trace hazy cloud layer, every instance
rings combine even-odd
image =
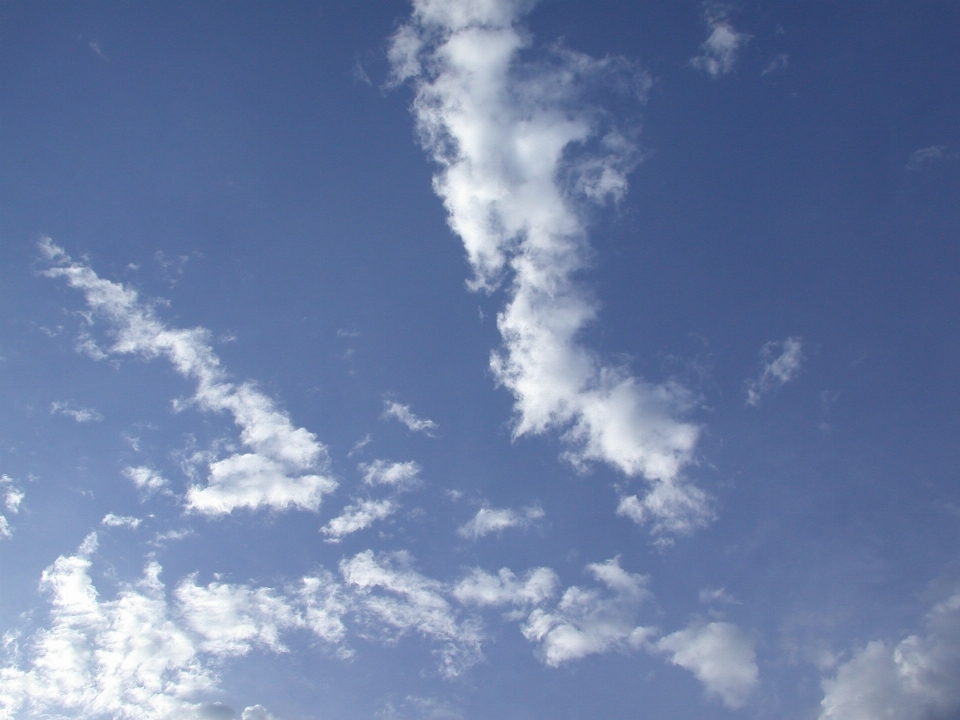
[[[135,354],[148,358],[164,355],[180,374],[197,381],[197,389],[191,401],[207,412],[229,412],[240,429],[240,441],[251,451],[209,461],[207,484],[191,486],[185,498],[188,509],[207,515],[225,514],[239,508],[284,510],[294,508],[314,511],[319,507],[322,496],[336,488],[336,482],[325,474],[327,463],[326,449],[311,432],[294,426],[287,415],[275,407],[274,403],[251,383],[235,384],[230,382],[208,340],[209,333],[203,328],[183,329],[169,328],[158,319],[151,306],[140,301],[135,290],[99,277],[89,266],[74,261],[47,237],[40,244],[42,252],[51,265],[45,275],[67,279],[68,285],[83,292],[92,317],[106,320],[115,343],[104,352],[112,354]],[[138,482],[134,472],[130,478]]]
[[[790,337],[783,341],[772,341],[765,344],[761,350],[761,369],[758,378],[748,380],[746,384],[747,396],[747,403],[754,406],[758,406],[764,396],[796,378],[800,371],[804,358],[802,350],[802,340],[798,337]]]
[[[651,503],[648,514],[673,513],[663,528],[690,529],[709,517],[704,497],[682,482],[681,469],[690,461],[699,428],[676,419],[691,402],[687,393],[675,384],[653,385],[630,375],[624,367],[608,364],[578,341],[582,330],[597,319],[598,303],[577,277],[589,266],[584,203],[615,201],[626,192],[627,174],[638,161],[638,149],[628,133],[617,129],[603,109],[584,100],[587,91],[606,86],[639,97],[650,80],[624,59],[596,59],[555,46],[542,60],[520,61],[517,54],[530,46],[529,34],[517,24],[533,2],[454,2],[447,0],[415,1],[413,19],[395,33],[390,52],[395,82],[411,81],[416,93],[413,108],[422,144],[440,168],[433,183],[448,212],[450,227],[462,240],[474,272],[471,287],[490,291],[506,281],[509,302],[497,318],[504,345],[492,355],[491,366],[497,380],[515,395],[515,437],[560,429],[569,448],[565,456],[576,465],[598,460],[687,497],[686,503]]]
[[[927,632],[922,635],[911,635],[893,646],[878,640],[869,643],[838,669],[835,676],[822,682],[825,695],[821,704],[820,720],[871,720],[875,718],[895,718],[899,720],[923,720],[956,717],[960,709],[960,592],[934,607],[927,619]]]

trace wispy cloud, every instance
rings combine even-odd
[[[119,516],[109,512],[101,521],[101,525],[105,527],[127,528],[132,529],[137,529],[142,522],[140,518],[129,516]]]
[[[655,644],[658,650],[668,655],[670,662],[691,672],[705,687],[708,694],[717,696],[728,708],[741,708],[759,683],[753,643],[737,626],[724,622],[714,622],[706,624],[696,624],[662,638]]]
[[[768,63],[761,72],[761,76],[765,76],[776,71],[778,69],[787,67],[789,63],[789,54],[779,54],[770,61]]]
[[[369,499],[345,506],[340,515],[330,520],[320,531],[327,536],[327,542],[334,543],[339,543],[345,536],[364,529],[370,526],[375,522],[386,518],[396,511],[398,505],[390,499],[376,500]]]
[[[519,53],[530,45],[529,34],[517,24],[534,2],[457,3],[446,0],[417,0],[412,19],[395,33],[390,50],[394,82],[411,82],[416,92],[413,106],[422,145],[440,167],[433,185],[447,208],[449,225],[461,238],[473,270],[472,288],[492,290],[506,281],[509,301],[497,317],[503,347],[492,355],[491,367],[498,382],[515,394],[514,437],[560,430],[570,450],[564,456],[576,465],[602,460],[627,473],[687,494],[688,503],[658,506],[650,512],[681,510],[685,516],[671,519],[670,527],[694,527],[707,519],[705,497],[684,482],[680,471],[690,461],[699,429],[676,418],[692,403],[688,393],[673,382],[655,386],[632,376],[621,366],[607,364],[577,341],[583,329],[597,319],[598,302],[577,277],[589,264],[585,204],[615,201],[625,194],[628,174],[640,157],[630,133],[617,128],[607,112],[585,100],[585,93],[603,87],[640,97],[649,85],[648,77],[623,58],[596,59],[556,46],[539,60],[520,61]]]
[[[417,432],[422,432],[428,435],[437,428],[437,424],[433,421],[429,419],[422,419],[413,413],[409,405],[404,405],[394,401],[385,400],[385,408],[382,416],[385,420],[392,418],[398,420],[412,431]]]
[[[140,301],[135,290],[99,277],[89,266],[74,261],[47,237],[39,245],[51,267],[44,273],[50,277],[64,278],[70,286],[83,292],[92,317],[107,320],[115,343],[105,351],[111,354],[135,354],[148,358],[165,356],[180,374],[197,382],[197,389],[191,401],[207,412],[229,412],[240,429],[240,441],[251,451],[209,461],[207,483],[190,487],[185,498],[188,509],[207,515],[227,514],[239,508],[284,510],[289,509],[317,510],[324,494],[332,492],[337,483],[324,473],[328,463],[326,449],[310,431],[293,425],[287,415],[276,408],[274,402],[249,382],[238,384],[230,382],[209,342],[209,332],[202,328],[182,329],[167,327],[156,315],[152,307]]]
[[[372,551],[365,551],[341,563],[340,568],[345,581],[354,590],[356,603],[365,616],[381,627],[385,626],[401,636],[409,632],[416,632],[439,644],[437,651],[441,659],[441,673],[448,678],[455,677],[482,658],[481,646],[482,634],[478,623],[469,618],[460,619],[456,610],[444,597],[446,590],[444,584],[421,575],[410,567],[410,557],[403,553],[377,557]]]
[[[508,508],[502,509],[485,507],[480,509],[472,519],[457,530],[458,534],[463,537],[475,540],[492,533],[500,534],[503,530],[516,527],[528,527],[545,516],[543,509],[536,505],[516,510]]]
[[[878,640],[870,642],[839,668],[833,678],[825,679],[823,685],[825,695],[821,704],[820,720],[856,720],[885,717],[909,720],[955,717],[960,710],[960,617],[960,592],[935,606],[927,619],[926,633],[908,636],[894,645]]]
[[[50,413],[63,415],[71,418],[79,423],[84,423],[94,421],[103,421],[103,415],[94,409],[81,407],[78,408],[72,407],[72,403],[55,401],[51,405]]]
[[[911,156],[907,164],[907,170],[915,172],[930,164],[934,164],[950,160],[955,160],[960,159],[960,152],[954,151],[952,152],[948,151],[948,146],[944,145],[938,145],[921,148],[915,151]]]
[[[796,378],[800,371],[804,359],[801,337],[790,337],[783,341],[772,341],[765,344],[761,350],[761,368],[759,376],[746,382],[747,404],[754,406],[758,406],[764,396]]]
[[[709,3],[704,14],[704,19],[710,30],[710,35],[701,46],[701,54],[690,59],[690,65],[709,74],[713,79],[729,73],[734,69],[739,51],[751,38],[749,34],[736,31],[728,19],[726,8],[720,4]]]
[[[5,508],[8,513],[14,514],[18,513],[25,494],[15,481],[9,475],[4,474],[0,476],[0,491],[3,495]],[[0,538],[8,538],[12,537],[13,531],[7,519],[4,515],[0,515]]]
[[[169,485],[169,481],[154,469],[148,466],[123,467],[122,474],[136,486],[140,490],[146,494],[152,493],[165,488]]]
[[[412,487],[419,482],[419,475],[422,469],[415,461],[395,462],[379,459],[369,463],[361,463],[358,467],[363,476],[363,481],[366,485],[373,486],[383,485],[403,489]]]

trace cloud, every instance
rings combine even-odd
[[[341,618],[348,608],[340,587],[327,572],[307,576],[289,592],[216,582],[201,587],[192,575],[178,585],[170,602],[160,578],[161,565],[149,562],[140,581],[122,585],[114,600],[102,600],[91,578],[92,555],[98,546],[95,532],[84,541],[77,553],[60,557],[42,574],[41,589],[50,600],[50,626],[37,630],[25,645],[13,654],[20,661],[0,668],[0,717],[49,716],[109,717],[126,720],[181,720],[236,716],[230,708],[208,700],[218,692],[218,671],[225,659],[245,655],[256,648],[275,653],[287,651],[279,636],[284,630],[307,629],[325,643],[339,643],[346,633]],[[242,718],[261,720],[272,717],[261,705],[245,708]]]
[[[417,483],[422,468],[415,461],[399,462],[392,462],[384,460],[376,460],[371,463],[362,463],[357,467],[363,475],[363,482],[369,486],[384,485],[395,487],[399,489],[408,488]]]
[[[541,567],[527,572],[525,579],[520,581],[513,572],[503,567],[496,576],[477,568],[455,586],[451,593],[461,604],[496,607],[506,605],[524,606],[529,605],[537,605],[553,597],[559,584],[559,579],[553,569]]]
[[[758,684],[758,673],[752,641],[737,626],[724,622],[714,622],[704,625],[696,624],[662,638],[656,643],[656,648],[669,656],[670,662],[690,671],[705,687],[708,694],[719,697],[725,706],[735,709],[741,707]]]
[[[704,498],[684,482],[680,472],[691,459],[700,429],[676,418],[691,406],[690,394],[674,383],[654,385],[633,377],[624,367],[608,365],[578,341],[583,329],[597,320],[598,302],[578,278],[590,263],[591,251],[586,235],[587,205],[619,200],[627,189],[627,175],[639,159],[638,149],[629,132],[617,128],[603,109],[585,100],[585,94],[602,88],[641,97],[650,79],[622,57],[597,59],[555,45],[541,60],[520,61],[519,53],[530,46],[529,34],[517,24],[533,2],[453,2],[449,0],[417,0],[412,19],[394,34],[390,51],[394,82],[410,81],[416,93],[413,108],[422,145],[439,167],[433,183],[447,210],[449,227],[461,238],[474,273],[470,287],[490,291],[506,283],[508,302],[496,320],[504,343],[490,358],[494,377],[515,396],[514,437],[560,430],[568,448],[565,457],[579,467],[591,461],[606,462],[630,476],[644,476],[653,486],[669,485],[678,493],[688,493],[688,503],[652,506],[651,513],[681,511],[685,517],[664,525],[694,527],[709,517]]]
[[[761,370],[759,376],[746,382],[747,398],[747,404],[754,406],[759,405],[762,397],[797,377],[801,368],[804,359],[801,337],[790,337],[783,341],[772,341],[765,344],[761,350]]]
[[[179,626],[165,599],[159,564],[151,563],[138,583],[123,586],[114,600],[102,601],[90,577],[90,553],[96,549],[96,535],[89,536],[76,555],[60,557],[42,573],[41,588],[50,598],[50,627],[38,631],[28,644],[26,669],[12,665],[0,669],[0,716],[13,717],[27,710],[34,716],[59,715],[59,711],[84,717],[107,716],[132,720],[204,717],[210,705],[202,700],[217,690],[217,677],[210,658],[201,653],[194,637],[184,627]]]
[[[101,521],[101,525],[105,527],[115,527],[122,528],[137,529],[142,519],[130,516],[119,516],[109,512]]]
[[[165,488],[169,484],[168,480],[163,477],[156,471],[152,468],[148,466],[125,467],[121,472],[124,476],[133,483],[139,489],[146,492],[152,492]]]
[[[447,678],[455,677],[482,658],[481,647],[482,636],[478,623],[470,618],[460,621],[456,612],[444,596],[445,586],[418,573],[410,567],[410,557],[403,553],[377,557],[369,550],[341,562],[340,569],[346,583],[353,591],[354,601],[367,620],[377,626],[389,628],[399,637],[409,632],[417,632],[441,645],[436,651],[441,660],[440,673]],[[383,629],[378,635],[383,638]]]
[[[343,537],[368,527],[378,520],[384,519],[396,511],[397,507],[396,503],[389,499],[382,500],[363,500],[345,507],[339,516],[332,519],[321,529],[322,533],[328,536],[327,542],[334,543],[339,543]]]
[[[779,54],[768,63],[761,72],[761,76],[765,76],[781,68],[787,67],[789,63],[789,54]]]
[[[437,428],[436,424],[433,420],[419,418],[412,412],[409,405],[404,405],[394,401],[387,400],[385,403],[385,409],[382,415],[384,419],[392,418],[396,419],[406,426],[412,431],[417,432],[422,432],[431,436],[431,431]]]
[[[944,145],[930,146],[916,150],[911,156],[907,164],[908,171],[919,171],[924,165],[939,163],[944,161],[960,159],[960,152],[948,152],[948,146]]]
[[[926,634],[909,636],[892,646],[882,641],[872,641],[839,668],[835,676],[822,682],[825,695],[821,704],[820,720],[864,720],[875,718],[895,718],[899,720],[930,720],[957,716],[960,707],[960,592],[934,607],[927,619]]]
[[[503,530],[514,527],[527,527],[546,515],[540,506],[529,506],[518,511],[511,509],[481,508],[471,520],[457,530],[458,534],[466,538],[475,540],[492,533],[500,534]]]
[[[3,473],[0,477],[0,492],[3,492],[4,505],[7,512],[13,514],[17,514],[24,498],[25,494],[11,477]],[[0,538],[8,538],[12,537],[13,531],[7,519],[4,515],[0,515]]]
[[[206,412],[229,412],[240,429],[240,441],[249,451],[209,462],[207,484],[190,486],[185,498],[187,509],[206,515],[222,515],[241,508],[282,510],[293,509],[317,511],[323,495],[333,491],[337,483],[325,473],[328,463],[326,449],[310,431],[293,425],[288,416],[250,382],[239,384],[230,382],[209,342],[209,332],[202,328],[184,329],[170,328],[158,319],[152,307],[140,301],[136,291],[117,283],[102,279],[88,266],[74,261],[47,237],[40,242],[41,251],[52,266],[43,273],[50,277],[64,278],[70,286],[83,292],[91,317],[106,319],[115,342],[105,351],[112,354],[136,354],[149,359],[164,355],[180,374],[198,382],[192,402]]]
[[[555,607],[548,609],[538,607],[532,610],[521,629],[527,640],[540,643],[540,654],[546,664],[553,667],[593,654],[616,650],[639,649],[657,632],[652,628],[636,625],[636,617],[640,608],[651,596],[646,587],[647,577],[626,572],[620,567],[618,557],[605,562],[587,565],[587,569],[597,581],[605,585],[608,592],[571,586],[566,590]]]
[[[71,408],[70,403],[64,402],[58,402],[54,401],[51,405],[50,415],[59,414],[67,416],[79,423],[84,423],[92,421],[103,421],[103,416],[99,412],[91,408]]]
[[[705,20],[710,30],[710,35],[701,46],[702,53],[690,60],[690,65],[709,74],[713,78],[717,78],[722,75],[730,73],[734,68],[739,50],[750,40],[751,36],[745,33],[736,31],[728,21],[726,11],[721,5],[710,5],[704,15]],[[764,74],[776,68],[765,70]]]

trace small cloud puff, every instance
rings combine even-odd
[[[50,415],[59,414],[69,417],[79,423],[84,423],[94,421],[101,421],[104,419],[102,414],[91,408],[73,408],[69,402],[60,402],[56,401],[51,404]]]
[[[790,337],[783,341],[772,341],[765,344],[761,350],[761,370],[759,376],[746,382],[747,398],[747,403],[752,406],[757,406],[764,395],[774,391],[781,386],[795,379],[798,375],[804,360],[801,337]]]
[[[919,171],[924,166],[950,160],[955,160],[960,159],[960,152],[948,152],[948,146],[944,145],[926,147],[916,150],[911,156],[907,164],[907,169],[914,172]]]
[[[457,530],[458,534],[462,537],[475,540],[492,533],[500,534],[506,529],[516,527],[528,527],[536,521],[544,517],[545,513],[541,507],[534,505],[519,510],[491,508],[487,507],[481,508],[471,520]]]
[[[383,500],[363,500],[345,507],[339,516],[332,519],[320,531],[329,538],[325,542],[332,543],[339,543],[345,536],[364,529],[370,526],[375,522],[386,518],[397,510],[397,504],[390,499]]]
[[[399,462],[394,462],[383,460],[376,460],[371,463],[362,463],[357,467],[363,475],[363,482],[369,486],[384,485],[400,488],[408,488],[418,482],[419,473],[422,469],[415,461]]]
[[[3,494],[5,509],[10,513],[17,514],[25,494],[19,487],[12,478],[5,474],[0,475],[0,490]],[[8,538],[12,537],[13,532],[8,520],[5,516],[0,515],[0,538]]]
[[[149,493],[165,488],[169,484],[167,480],[151,467],[147,466],[139,466],[135,467],[126,467],[121,471],[123,475],[135,485],[140,490]]]
[[[387,400],[385,403],[385,409],[382,415],[383,420],[392,418],[399,421],[412,431],[417,432],[422,432],[428,435],[432,436],[431,431],[437,428],[437,424],[433,421],[428,419],[421,419],[412,412],[409,405],[404,405],[394,401]]]
[[[108,527],[115,527],[122,528],[137,529],[141,522],[142,522],[140,518],[129,516],[119,516],[109,512],[101,521],[101,525]]]
[[[745,33],[736,31],[728,21],[726,9],[721,6],[709,6],[705,14],[705,20],[711,32],[708,38],[701,46],[702,53],[690,60],[690,65],[709,74],[713,78],[717,78],[732,71],[736,63],[738,51],[750,40],[751,36]]]

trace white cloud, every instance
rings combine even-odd
[[[701,47],[702,53],[690,60],[690,65],[709,74],[713,79],[732,71],[735,66],[738,52],[752,37],[748,34],[736,31],[728,21],[725,10],[720,5],[711,5],[705,14],[705,18],[711,33]]]
[[[332,519],[321,529],[322,533],[328,536],[327,542],[339,543],[343,537],[368,527],[378,520],[384,519],[396,511],[397,507],[396,503],[389,499],[379,500],[368,499],[359,501],[344,508],[340,515]]]
[[[3,473],[0,477],[0,490],[3,494],[5,507],[8,513],[17,514],[24,498],[25,494],[19,487],[12,478]],[[0,514],[0,538],[9,538],[13,536],[13,531],[6,517]]]
[[[837,670],[835,677],[822,682],[825,695],[821,704],[820,720],[873,720],[877,718],[895,718],[899,720],[929,720],[956,716],[960,707],[960,592],[934,607],[928,618],[926,635],[911,635],[893,646],[882,641],[870,642]]]
[[[592,654],[643,647],[656,631],[652,628],[636,625],[636,617],[642,604],[651,596],[646,587],[647,577],[626,572],[620,567],[618,557],[602,563],[591,564],[586,567],[596,580],[607,586],[607,592],[575,586],[569,587],[553,609],[534,608],[521,629],[527,640],[540,643],[540,653],[545,663],[554,667]]]
[[[457,530],[458,534],[468,539],[477,539],[492,533],[500,534],[503,530],[514,527],[527,527],[546,515],[540,506],[529,506],[518,511],[511,509],[481,508],[471,520]]]
[[[133,483],[139,489],[145,492],[153,492],[164,488],[169,484],[168,481],[152,468],[148,466],[125,467],[121,472],[124,476]]]
[[[241,720],[277,720],[276,716],[272,715],[264,706],[258,704],[254,706],[250,706],[244,709],[241,715]]]
[[[513,572],[504,567],[495,576],[477,568],[455,586],[452,593],[459,602],[466,605],[487,606],[496,607],[506,605],[524,606],[529,605],[538,605],[554,596],[560,580],[552,569],[540,567],[528,572],[524,580],[519,580]]]
[[[789,63],[789,54],[779,54],[768,63],[761,72],[761,76],[764,76],[773,72],[781,68],[787,67]]]
[[[65,278],[69,285],[83,292],[92,317],[104,318],[109,324],[115,343],[106,351],[115,354],[136,354],[148,358],[164,355],[180,374],[197,381],[197,389],[192,399],[201,409],[210,412],[229,412],[240,429],[240,441],[251,451],[210,462],[206,486],[194,485],[187,491],[186,502],[188,509],[207,515],[227,514],[238,508],[283,510],[290,509],[317,510],[323,495],[336,488],[336,482],[325,473],[328,462],[326,449],[310,431],[293,425],[288,416],[250,382],[238,384],[230,382],[209,342],[209,332],[202,328],[185,329],[169,328],[158,319],[152,307],[141,302],[134,290],[101,278],[88,266],[74,261],[47,237],[39,245],[51,265],[45,275]]]
[[[394,401],[385,400],[385,409],[382,415],[384,419],[392,418],[396,419],[406,426],[412,431],[417,432],[423,432],[428,435],[431,435],[431,431],[437,428],[436,424],[433,420],[419,418],[411,410],[409,405],[404,405]]]
[[[60,414],[71,418],[79,423],[84,423],[94,421],[102,421],[104,416],[93,408],[73,408],[70,403],[54,401],[51,405],[50,414]]]
[[[772,341],[765,344],[761,350],[761,371],[758,377],[747,381],[746,385],[747,393],[747,404],[755,406],[759,405],[762,397],[797,377],[801,368],[804,359],[801,337],[790,337],[783,341]]]
[[[399,462],[392,462],[384,460],[376,460],[371,463],[362,463],[357,467],[363,475],[363,482],[370,486],[383,485],[392,486],[399,489],[406,489],[416,484],[422,468],[415,461]]]
[[[708,588],[702,589],[699,593],[699,599],[701,603],[707,604],[716,603],[742,605],[734,596],[727,592],[725,588],[720,588]]]
[[[741,708],[758,684],[758,673],[752,641],[737,626],[724,622],[714,622],[703,625],[696,624],[662,638],[656,644],[657,649],[669,656],[670,662],[690,671],[705,687],[708,694],[718,696],[728,708]]]
[[[36,632],[28,647],[26,669],[13,665],[0,669],[0,716],[15,717],[28,710],[32,716],[59,715],[58,710],[84,717],[110,717],[134,720],[201,718],[208,705],[201,701],[217,689],[217,677],[208,659],[200,654],[194,638],[178,625],[165,599],[159,564],[150,563],[138,584],[124,586],[114,600],[101,601],[89,575],[90,554],[96,547],[95,536],[90,536],[75,556],[62,556],[42,574],[41,588],[50,596],[50,627]]]
[[[482,658],[481,647],[482,636],[478,624],[469,618],[461,621],[445,597],[445,585],[418,573],[410,567],[410,558],[404,553],[397,553],[390,556],[375,557],[373,552],[368,550],[340,563],[340,569],[345,581],[353,590],[354,602],[368,620],[391,629],[399,636],[414,631],[440,644],[441,674],[449,678],[455,677]],[[383,637],[383,628],[378,635]]]
[[[556,46],[546,60],[522,63],[517,56],[529,43],[529,34],[516,25],[533,2],[417,0],[412,21],[395,34],[390,52],[395,81],[412,80],[416,93],[413,108],[423,146],[441,167],[433,183],[447,210],[450,227],[462,240],[475,275],[469,284],[475,289],[493,289],[507,279],[509,303],[497,317],[504,346],[490,359],[494,375],[515,397],[514,437],[560,429],[570,450],[564,456],[578,466],[596,460],[688,496],[685,503],[651,505],[650,513],[683,512],[662,526],[696,527],[710,516],[703,496],[684,483],[680,472],[691,458],[700,429],[676,418],[692,404],[689,394],[676,384],[653,385],[631,376],[624,367],[608,365],[578,342],[582,330],[597,319],[598,303],[576,277],[590,264],[583,201],[604,202],[622,197],[638,157],[637,145],[613,126],[607,113],[583,100],[584,91],[606,84],[641,96],[649,83],[647,76],[620,58],[595,59]]]
[[[101,525],[105,527],[116,527],[133,529],[137,529],[142,519],[130,516],[119,516],[109,512],[101,521]]]

